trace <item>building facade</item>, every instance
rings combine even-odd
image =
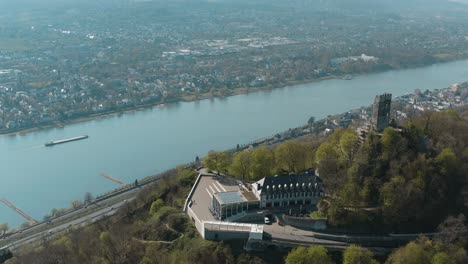
[[[250,199],[249,195],[240,191],[231,191],[229,192],[219,192],[214,194],[211,200],[210,210],[214,216],[218,220],[224,220],[231,217],[250,210],[254,210],[259,209],[259,201],[256,199]]]
[[[312,171],[308,171],[303,174],[296,175],[295,174],[271,177],[267,177],[257,182],[252,185],[253,191],[259,200],[261,208],[275,208],[291,206],[306,205],[315,205],[324,194],[322,180]]]
[[[239,190],[231,191],[216,192],[212,195],[209,207],[210,212],[216,220],[230,221],[248,213],[248,211],[252,212],[270,208],[270,209],[292,206],[314,206],[323,195],[323,187],[321,179],[316,175],[314,171],[308,171],[298,175],[294,174],[278,176],[266,177],[252,184],[240,184]]]

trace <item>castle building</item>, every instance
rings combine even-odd
[[[372,112],[372,116],[371,121],[372,127],[375,131],[380,132],[387,128],[390,122],[390,113],[391,107],[392,95],[387,93],[380,95],[376,96],[373,106]]]
[[[209,209],[213,215],[217,220],[228,220],[231,218],[250,211],[265,209],[279,209],[292,206],[311,206],[316,205],[318,201],[324,194],[322,181],[312,170],[299,174],[295,174],[267,177],[260,180],[245,187],[241,183],[237,190],[215,192],[211,195],[211,199]]]
[[[260,202],[260,208],[275,208],[302,205],[315,205],[319,199],[324,193],[321,179],[315,175],[314,171],[307,171],[302,174],[295,174],[264,178],[252,184],[253,193],[256,195]]]

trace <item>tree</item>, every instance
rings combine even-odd
[[[82,202],[78,200],[75,200],[71,202],[71,205],[73,209],[76,209],[82,206]]]
[[[159,198],[160,199],[158,199],[152,203],[150,210],[150,216],[152,216],[159,211],[159,209],[163,207],[164,206],[164,202],[163,200]]]
[[[373,257],[373,253],[369,250],[365,248],[355,245],[350,245],[345,251],[343,257],[343,264],[377,264],[378,262]]]
[[[93,197],[91,193],[90,192],[86,192],[84,198],[84,203],[87,204],[91,203],[94,198]]]
[[[464,215],[461,214],[456,217],[450,216],[443,222],[437,228],[439,232],[443,233],[441,239],[444,243],[449,244],[455,244],[459,245],[463,247],[467,244],[466,233],[468,230],[467,226],[465,224],[466,219]]]
[[[424,188],[425,184],[423,179],[418,178],[407,181],[403,177],[398,176],[394,177],[381,188],[381,199],[383,203],[383,214],[387,222],[397,228],[403,222],[409,222],[421,219],[419,219],[423,212],[419,209],[423,206],[424,198]]]
[[[383,132],[381,139],[382,146],[383,150],[382,153],[382,157],[386,160],[390,160],[394,159],[399,152],[404,146],[406,144],[401,144],[402,137],[392,128],[386,128]]]
[[[230,165],[231,159],[230,155],[228,153],[224,152],[211,151],[208,155],[208,156],[203,159],[203,165],[208,168],[208,170],[212,171],[216,171],[219,174],[223,172],[226,172],[229,165]]]
[[[51,209],[50,215],[51,217],[55,217],[59,215],[59,209],[55,208]]]
[[[456,262],[451,259],[447,254],[448,253],[443,252],[439,252],[432,257],[431,264],[455,264]]]
[[[9,227],[7,223],[1,223],[0,226],[0,233],[5,232],[9,230]]]
[[[240,152],[234,156],[233,161],[233,162],[230,167],[230,171],[236,176],[240,177],[243,181],[249,174],[251,165],[252,154],[248,151],[242,151]]]
[[[250,178],[253,180],[261,179],[261,178],[272,175],[270,174],[275,164],[275,158],[273,153],[268,147],[262,146],[254,149],[251,155]]]
[[[315,123],[315,117],[313,116],[311,116],[308,121],[308,124],[311,125]]]
[[[307,158],[307,150],[305,146],[297,141],[288,141],[278,146],[275,150],[275,155],[278,168],[282,169],[285,168],[291,172],[299,172],[305,169],[305,166]]]
[[[447,185],[448,189],[449,200],[454,204],[455,204],[457,198],[466,179],[466,169],[468,169],[464,163],[459,159],[451,148],[445,148],[436,156],[435,161],[439,169],[441,174],[443,175]]]
[[[99,238],[102,242],[109,243],[111,239],[110,234],[108,231],[103,231],[102,233],[101,231]]]
[[[345,130],[345,131],[341,136],[339,142],[340,151],[341,151],[342,160],[344,160],[346,164],[350,165],[353,160],[356,153],[359,148],[358,140],[358,136],[355,131],[349,130]]]
[[[308,248],[302,246],[293,250],[286,256],[285,263],[288,264],[329,264],[333,263],[333,262],[326,249],[322,246],[312,246]]]
[[[339,171],[340,171],[339,162],[339,153],[331,142],[326,142],[321,144],[316,153],[317,168],[318,172],[323,180],[328,192],[334,194],[341,184],[343,180],[340,176]]]
[[[467,263],[468,259],[467,258],[466,252],[463,247],[445,243],[436,240],[436,242],[425,237],[421,237],[416,240],[409,243],[406,246],[399,248],[390,255],[387,259],[386,264],[398,264],[402,263],[417,264],[424,264],[428,263],[435,264],[458,264]]]
[[[237,257],[237,264],[262,264],[267,263],[264,261],[260,258],[256,256],[248,255],[250,254],[243,253]]]
[[[420,243],[412,242],[403,247],[398,249],[389,256],[385,264],[403,264],[401,263],[410,264],[425,264],[430,263],[431,258],[429,252],[426,251]]]

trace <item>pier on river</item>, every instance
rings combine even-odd
[[[9,207],[15,211],[24,218],[31,224],[33,224],[37,223],[37,221],[28,215],[20,209],[7,200],[3,198],[0,198],[0,202],[4,203],[5,205]]]

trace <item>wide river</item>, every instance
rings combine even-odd
[[[119,187],[114,183],[101,177],[102,172],[128,183],[165,170],[180,164],[192,161],[197,155],[202,156],[212,149],[222,150],[304,124],[311,115],[320,118],[371,104],[376,94],[389,92],[396,96],[413,92],[416,88],[425,89],[445,88],[454,83],[468,81],[468,60],[425,67],[358,76],[352,80],[331,80],[218,99],[172,104],[162,108],[157,108],[70,125],[60,129],[51,129],[15,136],[0,136],[0,198],[5,198],[33,217],[39,220],[53,208],[69,207],[73,199],[83,200],[85,191],[96,195]],[[26,221],[11,209],[0,203],[0,223],[7,222],[12,228]],[[47,141],[72,137],[89,134],[89,139],[50,147],[42,146]]]

